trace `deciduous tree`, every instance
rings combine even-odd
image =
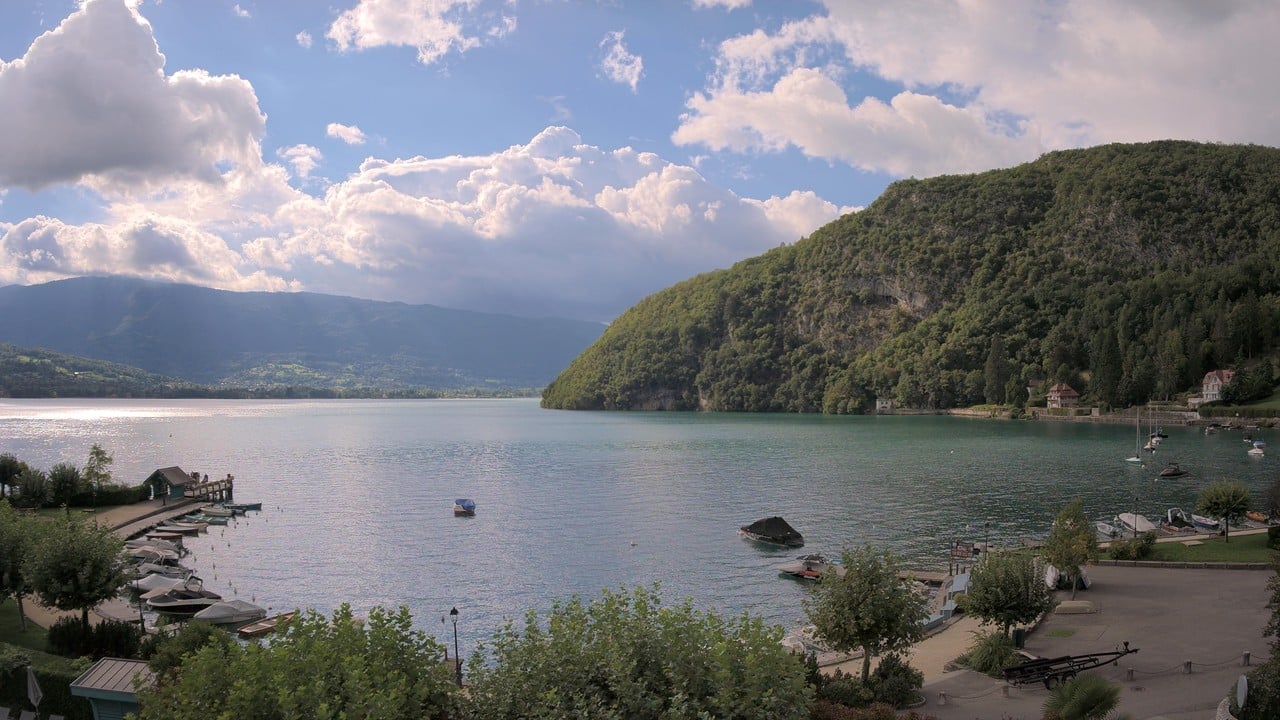
[[[689,601],[674,607],[662,606],[656,587],[625,592],[605,592],[589,603],[577,597],[554,604],[545,621],[531,610],[521,627],[510,622],[468,662],[468,717],[479,719],[592,717],[638,719],[717,717],[748,719],[758,718],[807,718],[811,690],[806,686],[804,664],[780,645],[782,631],[746,614],[733,619],[695,610]]]
[[[28,590],[23,571],[23,566],[34,531],[33,525],[35,521],[16,512],[7,500],[0,498],[0,603],[12,595],[17,603],[21,627],[25,632],[26,620],[23,608],[23,596]]]
[[[965,611],[987,622],[995,623],[1007,637],[1013,624],[1032,622],[1053,606],[1053,599],[1044,581],[1043,569],[1038,559],[1024,553],[997,552],[985,554],[971,572],[969,587],[964,607]]]
[[[329,618],[310,610],[290,621],[269,643],[244,645],[220,642],[203,643],[197,638],[190,639],[199,649],[183,658],[177,670],[159,676],[156,686],[139,691],[142,719],[203,720],[220,717],[269,720],[301,718],[363,718],[369,720],[431,719],[457,717],[457,699],[450,666],[445,665],[445,648],[420,630],[414,630],[407,607],[392,612],[375,606],[364,621],[354,617],[349,606],[343,605]]]
[[[104,450],[97,442],[91,446],[88,459],[81,474],[84,484],[95,493],[105,484],[111,484],[112,476],[110,469],[113,459],[112,455]]]
[[[115,597],[126,578],[125,569],[128,563],[120,539],[108,528],[73,520],[39,523],[39,532],[35,533],[24,563],[23,572],[31,588],[45,605],[66,611],[80,610],[83,624],[88,628],[88,611],[100,602]]]
[[[805,605],[806,611],[819,636],[838,652],[851,652],[859,648],[863,650],[862,681],[866,682],[869,676],[871,659],[882,654],[904,651],[924,637],[924,623],[928,617],[925,598],[914,590],[910,583],[899,576],[899,563],[891,553],[864,546],[860,549],[842,552],[844,574],[826,573]]]
[[[11,495],[13,488],[17,485],[17,481],[21,474],[26,468],[26,464],[19,460],[12,453],[2,453],[0,457],[0,497]]]
[[[66,507],[68,514],[72,497],[81,489],[82,479],[80,471],[73,463],[58,463],[51,467],[48,474],[49,485],[52,497],[60,501]]]
[[[1096,557],[1098,552],[1096,531],[1085,515],[1082,500],[1077,498],[1061,510],[1055,519],[1045,546],[1045,558],[1070,580],[1073,600],[1075,598],[1081,565]]]
[[[1250,496],[1248,489],[1240,481],[1217,481],[1206,487],[1201,493],[1198,499],[1197,508],[1200,512],[1210,517],[1220,518],[1223,525],[1224,541],[1229,542],[1229,527],[1231,523],[1239,521],[1249,508]]]

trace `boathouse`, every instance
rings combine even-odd
[[[96,662],[70,685],[71,695],[88,698],[91,706],[94,720],[120,720],[132,713],[135,717],[140,710],[135,691],[138,685],[151,685],[154,681],[154,675],[145,661],[104,657]]]
[[[156,498],[162,498],[182,500],[189,485],[193,485],[198,481],[196,475],[185,473],[178,465],[166,468],[158,469],[146,479],[145,484],[152,488]]]

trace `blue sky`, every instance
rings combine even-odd
[[[0,6],[0,283],[29,284],[88,274],[122,274],[236,290],[308,291],[526,315],[553,315],[607,321],[648,293],[798,239],[838,216],[868,205],[894,179],[1010,167],[1055,149],[1165,138],[1280,145],[1280,97],[1272,78],[1280,60],[1280,5],[1270,0],[1134,2],[1099,0],[918,1],[590,0],[239,0],[9,0]]]

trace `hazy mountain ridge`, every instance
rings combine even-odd
[[[444,389],[541,387],[573,357],[601,334],[602,325],[572,320],[526,318],[307,293],[239,293],[118,277],[75,278],[33,286],[0,287],[0,342],[109,361],[200,384],[219,386],[302,385],[318,388]]]
[[[943,408],[986,402],[1026,402],[1029,382],[1069,382],[1095,403],[1123,405],[1176,395],[1196,386],[1207,369],[1256,364],[1275,356],[1280,333],[1280,149],[1164,141],[1057,152],[1018,167],[978,174],[896,182],[866,210],[839,218],[803,240],[658,292],[627,311],[543,393],[547,407],[859,412],[885,396],[904,406]]]

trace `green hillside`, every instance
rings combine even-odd
[[[1028,383],[1068,382],[1091,402],[1114,407],[1176,396],[1198,386],[1206,371],[1223,367],[1249,367],[1271,381],[1280,328],[1280,149],[1164,141],[1051,153],[1023,166],[978,174],[896,182],[866,210],[842,217],[804,239],[723,270],[695,277],[647,298],[620,317],[543,392],[544,406],[573,409],[651,409],[857,413],[885,396],[906,407],[945,408],[983,403],[1026,403]]]
[[[0,397],[38,398],[51,397],[90,397],[123,398],[165,397],[199,394],[202,389],[192,383],[143,371],[133,367],[37,349],[23,348],[0,343]]]

